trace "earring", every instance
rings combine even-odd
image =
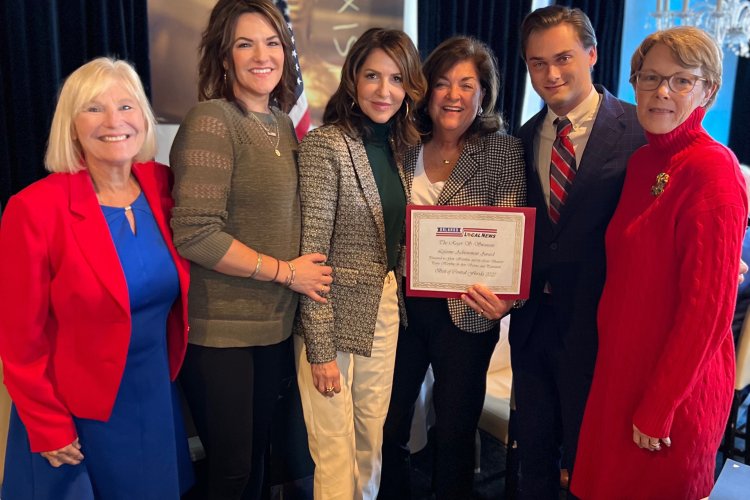
[[[227,84],[227,73],[228,72],[224,71],[223,78],[225,84]]]
[[[404,100],[404,101],[406,108],[406,116],[409,116],[409,112],[410,112],[409,108],[409,104],[408,100]]]
[[[477,115],[479,117],[481,117],[483,114],[483,109],[481,106],[478,110]]]

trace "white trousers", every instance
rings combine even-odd
[[[314,483],[314,499],[319,500],[375,500],[379,489],[382,458],[381,449],[384,423],[390,399],[398,334],[399,318],[395,276],[392,271],[386,276],[378,312],[371,358],[339,351],[336,360],[340,372],[341,392],[330,398],[321,394],[314,386],[303,339],[294,334],[295,353],[298,379],[311,456],[315,462]]]

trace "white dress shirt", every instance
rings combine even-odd
[[[573,145],[575,153],[577,170],[580,169],[581,160],[593,126],[601,100],[601,96],[592,85],[589,95],[579,105],[566,115],[571,122],[572,128],[569,137]],[[554,122],[558,117],[548,106],[548,112],[540,127],[538,127],[535,137],[534,149],[535,153],[534,161],[544,194],[547,206],[549,206],[550,183],[549,179],[552,145],[556,137],[557,131]]]

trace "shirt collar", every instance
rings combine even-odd
[[[592,120],[595,116],[598,108],[600,96],[592,84],[590,92],[586,98],[577,106],[566,115],[571,122],[574,131],[587,121]],[[549,126],[553,126],[554,121],[559,117],[548,106],[545,120]]]

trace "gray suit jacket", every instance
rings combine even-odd
[[[467,141],[457,163],[439,196],[437,204],[452,206],[502,206],[511,207],[526,206],[526,185],[525,168],[522,144],[520,140],[514,137],[499,133],[493,133]],[[454,324],[462,330],[473,333],[485,332],[497,324],[497,321],[492,321],[480,316],[459,299],[448,299],[448,307]],[[421,145],[408,149],[404,159],[404,173],[407,189],[407,199],[411,200],[411,188]]]
[[[328,255],[327,263],[333,267],[333,281],[327,304],[320,304],[302,295],[300,302],[297,332],[304,336],[308,361],[312,363],[323,363],[335,359],[337,350],[370,357],[379,303],[383,287],[383,280],[388,272],[384,221],[379,192],[361,139],[349,137],[337,127],[328,125],[314,130],[308,133],[299,147],[299,171],[302,218],[302,254],[318,252]],[[399,291],[399,310],[403,311],[403,300]]]

